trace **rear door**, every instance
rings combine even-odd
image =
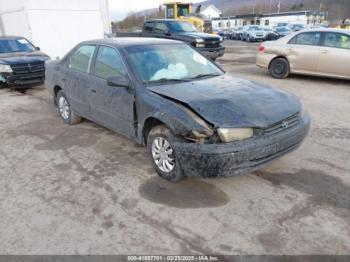
[[[84,117],[89,118],[90,111],[89,104],[89,94],[90,96],[89,85],[91,78],[90,71],[93,58],[96,47],[95,45],[82,45],[75,50],[68,59],[66,66],[63,70],[62,78],[60,79],[63,84],[63,90],[67,97],[73,110],[79,115]]]
[[[318,62],[321,50],[320,44],[321,38],[321,32],[304,32],[306,33],[301,33],[297,35],[288,42],[287,47],[287,57],[290,63],[292,72],[303,72],[316,73],[317,71]]]
[[[156,22],[153,31],[154,37],[163,38],[168,38],[169,36],[169,30],[166,24],[167,23],[162,22],[158,21],[160,22]]]
[[[155,22],[151,22],[152,21],[148,22],[145,22],[142,32],[142,37],[153,37],[154,31]]]
[[[89,85],[92,92],[90,98],[90,104],[92,117],[94,121],[128,137],[133,138],[135,137],[134,119],[134,92],[133,88],[110,86],[107,83],[107,78],[115,76],[127,76],[127,70],[120,54],[117,49],[107,46],[100,46],[98,49],[93,68],[93,72],[94,76]]]
[[[323,38],[320,57],[318,65],[318,69],[319,73],[324,74],[341,77],[350,77],[350,36],[346,34],[334,32],[323,32]]]

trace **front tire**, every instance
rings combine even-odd
[[[62,90],[58,92],[57,97],[57,103],[58,111],[62,119],[66,124],[73,125],[78,123],[81,122],[82,118],[75,114],[72,110],[69,102],[66,96],[63,92]]]
[[[158,125],[151,129],[148,135],[147,140],[147,150],[149,154],[152,164],[159,176],[169,181],[174,182],[179,181],[184,178],[183,172],[176,155],[176,153],[173,147],[173,143],[175,139],[170,130],[163,125]]]
[[[290,73],[290,67],[289,63],[286,59],[282,58],[277,58],[272,61],[269,68],[270,75],[274,78],[279,79],[283,79],[288,77]]]

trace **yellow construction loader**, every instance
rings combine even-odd
[[[343,23],[337,28],[346,29],[350,30],[350,19],[345,19],[341,22]]]
[[[175,19],[192,23],[200,32],[212,33],[212,30],[211,21],[207,20],[206,17],[200,14],[200,10],[201,6],[200,5],[197,7],[195,12],[192,11],[194,5],[190,2],[169,1],[165,3],[164,4],[166,8],[165,11],[165,18],[168,19]]]

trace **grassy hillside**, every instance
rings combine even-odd
[[[350,0],[210,0],[206,1],[202,1],[204,5],[213,4],[224,12],[224,15],[232,15],[252,13],[261,13],[278,12],[278,3],[281,2],[280,9],[281,12],[303,10],[310,10],[328,12],[329,14],[329,19],[333,22],[342,19],[346,17],[350,17]]]

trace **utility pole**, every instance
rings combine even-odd
[[[269,0],[269,14],[271,14],[272,2],[272,0]]]
[[[280,0],[277,7],[278,7],[278,13],[280,13],[281,4]]]

